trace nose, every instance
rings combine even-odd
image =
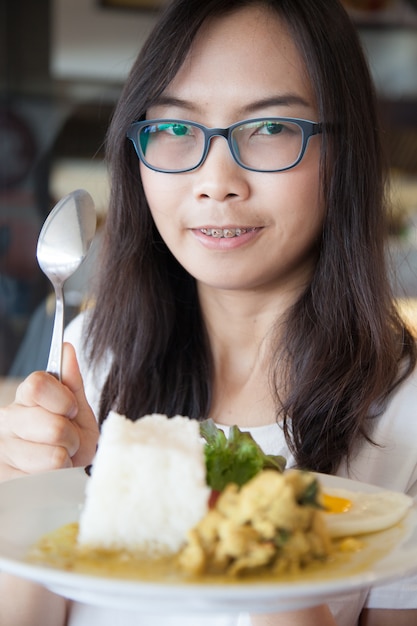
[[[226,138],[219,136],[211,137],[208,153],[204,162],[194,173],[195,180],[194,191],[196,197],[203,198],[210,198],[221,202],[222,201],[236,199],[244,199],[248,196],[249,192],[248,172],[235,162],[231,153]]]

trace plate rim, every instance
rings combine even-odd
[[[115,578],[105,575],[72,572],[50,566],[30,563],[22,559],[6,557],[1,551],[2,538],[0,533],[0,570],[31,580],[67,597],[77,600],[77,589],[91,595],[91,603],[106,606],[111,600],[106,600],[107,593],[113,596],[113,603],[118,596],[125,607],[124,597],[132,600],[134,595],[142,603],[144,597],[174,599],[181,603],[181,610],[186,609],[182,604],[187,597],[190,601],[190,609],[205,602],[217,602],[221,610],[235,602],[239,602],[239,611],[242,611],[242,602],[249,607],[258,602],[272,600],[275,611],[285,603],[305,600],[308,606],[325,597],[330,599],[335,596],[341,596],[375,585],[382,585],[417,571],[417,535],[413,552],[413,563],[411,557],[406,564],[398,562],[383,573],[376,571],[375,566],[389,560],[407,539],[406,535],[383,557],[366,570],[335,579],[325,579],[287,582],[277,581],[255,583],[247,582],[234,582],[230,585],[219,583],[148,581]],[[3,491],[13,491],[13,484],[22,489],[30,484],[32,487],[46,482],[59,483],[61,479],[70,483],[75,482],[75,492],[83,487],[88,479],[83,468],[70,468],[20,477],[0,483],[0,503]],[[358,491],[374,492],[387,490],[369,483],[362,483],[348,478],[315,473],[329,487],[335,484]],[[417,503],[414,502],[405,519],[411,515],[417,519]],[[194,591],[198,589],[198,594],[190,594],[190,588]],[[3,510],[0,504],[0,524]]]

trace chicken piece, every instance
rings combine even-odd
[[[181,559],[182,566],[186,571],[194,573],[207,573],[220,572],[233,576],[242,575],[257,569],[269,569],[275,573],[297,571],[312,561],[324,559],[331,552],[331,544],[321,512],[315,506],[317,484],[314,475],[303,472],[292,471],[281,474],[273,470],[263,470],[241,488],[233,484],[228,485],[217,500],[215,507],[203,519],[189,536],[189,542],[182,552]]]
[[[259,533],[249,525],[242,525],[236,524],[233,520],[225,518],[221,522],[218,530],[219,540],[219,544],[216,550],[217,554],[237,558],[250,551],[253,546],[258,544],[260,540]]]
[[[178,564],[181,569],[190,574],[199,575],[205,571],[207,566],[208,556],[204,548],[199,535],[198,530],[195,528],[188,532],[188,542],[185,548],[180,553],[178,559]]]
[[[219,532],[219,526],[223,520],[223,516],[215,509],[211,509],[206,515],[200,522],[197,526],[198,532],[199,537],[203,545],[209,547],[218,540]]]
[[[228,574],[234,576],[252,570],[269,565],[276,554],[276,549],[272,542],[267,543],[259,543],[254,545],[251,550],[236,559],[229,567]]]
[[[239,492],[237,485],[229,485],[218,499],[217,508],[221,514],[231,518],[238,524],[244,524],[250,521],[255,528],[264,528],[267,535],[272,533],[272,528],[291,529],[295,527],[308,528],[311,516],[310,510],[306,507],[299,507],[293,485],[286,480],[285,475],[272,470],[266,470],[256,475],[253,479],[243,486]]]

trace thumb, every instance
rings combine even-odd
[[[71,344],[65,343],[63,349],[62,374],[62,383],[67,386],[74,395],[76,400],[77,410],[75,417],[71,420],[72,424],[78,429],[80,437],[80,446],[73,458],[73,463],[82,465],[90,463],[95,453],[99,434],[99,430],[96,418],[86,398],[83,381],[74,348]]]

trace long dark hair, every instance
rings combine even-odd
[[[326,211],[316,268],[310,285],[280,323],[286,343],[277,342],[270,373],[273,391],[284,378],[288,383],[284,393],[276,397],[276,412],[299,467],[332,473],[363,436],[370,438],[372,420],[382,409],[391,390],[412,371],[416,360],[414,341],[394,307],[385,265],[384,248],[386,225],[384,202],[384,170],[379,142],[375,97],[366,62],[354,28],[338,0],[174,0],[162,15],[132,69],[116,109],[108,135],[108,160],[113,183],[105,236],[101,279],[89,328],[91,366],[110,353],[113,361],[101,398],[100,421],[112,407],[134,420],[148,413],[184,414],[196,419],[205,419],[210,410],[213,367],[209,344],[199,308],[195,282],[176,261],[163,242],[153,222],[142,187],[136,154],[125,136],[129,123],[144,117],[147,109],[176,75],[203,21],[252,4],[271,7],[286,23],[303,56],[317,100],[319,118],[324,124],[321,160],[322,189]]]

